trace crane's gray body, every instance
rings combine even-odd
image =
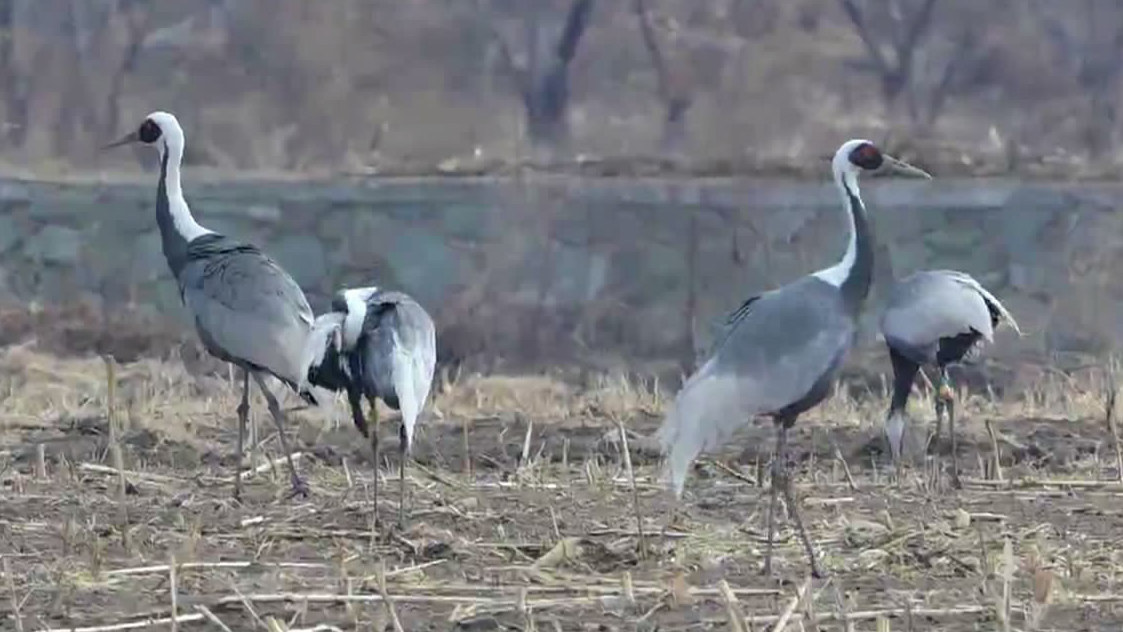
[[[993,340],[994,330],[999,322],[1007,319],[1017,327],[1012,318],[999,301],[970,276],[961,272],[949,270],[933,270],[916,272],[900,280],[893,286],[880,319],[880,328],[887,344],[909,360],[919,365],[932,365],[976,358],[982,344]],[[941,342],[963,336],[963,350],[958,353],[941,353]]]
[[[790,423],[801,413],[820,403],[829,393],[830,387],[854,339],[856,330],[854,311],[838,288],[810,274],[779,289],[762,294],[738,310],[725,338],[714,354],[684,385],[662,430],[661,442],[669,451],[669,465],[676,490],[680,490],[690,463],[698,453],[717,448],[753,416],[770,415],[782,423]],[[705,388],[694,388],[699,384],[706,384]]]
[[[277,263],[255,247],[218,234],[209,234],[195,239],[188,244],[186,259],[177,277],[184,302],[194,317],[199,336],[209,352],[218,358],[250,370],[268,372],[295,389],[301,380],[304,368],[302,353],[313,318],[312,310],[299,286]]]
[[[854,340],[858,315],[869,292],[873,266],[873,238],[856,185],[845,181],[839,185],[853,229],[847,254],[838,265],[801,278],[785,286],[751,298],[730,316],[723,336],[710,359],[683,385],[659,433],[675,493],[681,494],[689,465],[699,453],[719,447],[734,431],[754,416],[769,415],[784,427],[792,425],[799,414],[817,405],[829,394],[830,386]]]
[[[174,114],[157,110],[147,115],[138,129],[105,148],[140,142],[160,149],[160,167],[156,204],[156,218],[166,261],[179,286],[181,298],[194,319],[199,337],[209,353],[242,369],[242,398],[237,410],[239,424],[237,451],[238,473],[234,476],[235,498],[240,497],[242,482],[241,467],[249,408],[249,382],[251,375],[261,390],[277,428],[279,441],[287,459],[294,493],[308,494],[308,489],[297,473],[285,435],[285,418],[279,404],[264,379],[269,373],[299,392],[307,373],[306,356],[313,315],[300,287],[280,266],[256,247],[203,228],[195,220],[183,195],[180,174],[186,137]],[[310,391],[303,396],[312,403],[318,403]]]
[[[944,412],[948,415],[953,451],[953,480],[958,482],[958,467],[954,426],[954,403],[948,383],[947,366],[954,363],[975,361],[985,346],[993,340],[995,329],[1004,321],[1020,333],[1017,323],[1001,302],[971,276],[954,270],[931,270],[916,272],[900,280],[893,286],[880,318],[880,328],[888,348],[894,374],[893,392],[885,425],[885,430],[894,463],[900,463],[908,421],[905,410],[917,372],[921,366],[936,366],[939,370],[939,385],[935,398],[937,422],[934,437],[938,438]]]
[[[418,417],[430,392],[436,363],[436,340],[435,325],[426,310],[411,297],[401,292],[363,288],[338,292],[332,299],[332,312],[318,317],[310,341],[313,348],[307,383],[334,391],[347,390],[350,396],[356,425],[366,435],[365,422],[357,405],[357,394],[381,399],[390,407],[402,412],[404,449],[408,449]],[[351,327],[358,333],[348,347],[343,332]]]
[[[412,298],[401,292],[386,291],[374,293],[367,302],[367,311],[363,325],[363,332],[355,352],[362,361],[362,382],[369,393],[381,398],[389,407],[406,412],[403,408],[413,408],[412,413],[415,417],[429,393],[436,362],[435,326],[427,312]]]
[[[166,186],[168,155],[162,157],[156,208],[156,214],[166,260],[179,286],[182,300],[194,319],[198,335],[209,353],[240,368],[270,373],[294,389],[300,382],[305,369],[302,353],[313,319],[313,313],[300,287],[277,263],[255,246],[212,232],[187,241],[176,229],[170,212]],[[315,404],[314,394],[307,393],[304,397]]]

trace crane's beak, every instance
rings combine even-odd
[[[118,140],[103,146],[100,150],[104,151],[116,147],[128,144],[140,142],[139,134],[137,131],[133,131]]]
[[[926,179],[932,179],[932,176],[923,170],[891,156],[883,153],[883,162],[885,170],[900,175],[912,177],[918,177]]]

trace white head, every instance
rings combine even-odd
[[[137,143],[156,145],[162,153],[170,151],[182,155],[185,139],[183,130],[175,116],[171,113],[160,111],[156,111],[149,114],[136,131],[131,132],[120,139],[104,147],[106,149],[126,144]]]
[[[868,140],[860,139],[852,139],[842,144],[835,154],[832,160],[832,168],[836,176],[849,176],[853,178],[862,172],[876,172],[884,168],[889,169],[899,174],[930,179],[930,175],[922,170],[882,152],[878,147]]]

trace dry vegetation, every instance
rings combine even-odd
[[[672,168],[711,173],[805,166],[845,138],[865,134],[946,173],[1014,172],[1038,175],[1102,175],[1117,170],[1123,10],[1112,0],[1057,2],[944,0],[643,0],[632,1],[548,0],[531,3],[506,0],[337,0],[324,4],[295,0],[185,0],[171,4],[141,0],[6,0],[0,3],[0,124],[0,156],[8,170],[43,175],[120,168],[128,158],[97,155],[96,148],[156,108],[177,111],[190,137],[188,160],[226,174],[241,170],[277,172],[479,172],[517,163],[541,149],[559,160],[581,157],[603,173]]]
[[[411,515],[404,529],[372,529],[369,493],[372,466],[341,401],[316,411],[287,398],[300,467],[314,493],[308,500],[284,500],[287,482],[273,429],[260,401],[254,401],[252,456],[245,504],[230,500],[236,388],[227,374],[187,370],[181,361],[144,359],[116,367],[111,395],[105,362],[95,357],[60,359],[28,343],[8,347],[0,358],[0,556],[3,560],[0,607],[4,630],[198,629],[747,630],[797,629],[1085,630],[1119,623],[1118,534],[1123,526],[1117,456],[1104,421],[1105,377],[1098,369],[1045,380],[997,401],[982,389],[963,396],[961,455],[968,488],[953,492],[933,464],[918,458],[900,486],[887,479],[878,430],[886,402],[882,393],[845,388],[800,423],[794,450],[800,501],[829,578],[807,584],[805,559],[787,524],[780,532],[779,582],[760,577],[765,483],[772,429],[753,423],[725,452],[699,461],[680,505],[658,480],[658,460],[650,439],[667,396],[656,382],[618,374],[589,378],[581,385],[554,375],[485,377],[465,374],[444,379],[419,435],[407,474]],[[911,412],[930,422],[931,401],[922,387]],[[397,502],[396,485],[384,485],[384,517]],[[397,463],[383,463],[382,475],[393,481]],[[625,429],[630,459],[623,458],[620,429]]]

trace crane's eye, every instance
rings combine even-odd
[[[875,170],[881,167],[883,160],[882,154],[878,148],[869,143],[863,143],[850,152],[850,160],[854,165],[867,170]]]
[[[155,122],[150,119],[146,119],[141,125],[138,131],[138,138],[143,142],[149,144],[154,143],[161,135],[161,129]]]

